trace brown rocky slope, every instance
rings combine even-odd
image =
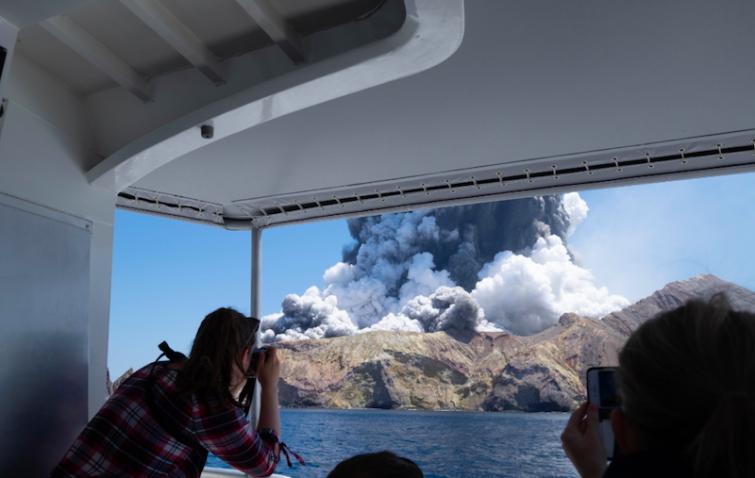
[[[338,338],[279,343],[282,357],[281,405],[292,407],[370,408],[553,411],[570,410],[584,397],[584,372],[591,366],[616,364],[618,351],[632,330],[657,313],[674,308],[693,296],[707,298],[718,292],[726,292],[735,308],[755,311],[755,293],[707,274],[672,283],[644,299],[599,321],[570,314],[563,315],[557,324],[533,336],[522,337],[504,333],[447,333],[373,332]]]

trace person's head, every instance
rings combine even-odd
[[[636,451],[644,449],[679,457],[691,467],[696,476],[755,476],[755,447],[752,437],[755,433],[755,314],[731,310],[725,297],[718,295],[709,302],[693,301],[646,322],[632,334],[620,353],[618,377],[623,406],[611,416],[615,434],[622,448]]]
[[[207,315],[202,322],[196,334],[188,359],[184,365],[180,377],[180,384],[183,390],[201,393],[210,393],[225,397],[229,392],[231,387],[238,384],[233,383],[235,377],[248,370],[250,353],[254,346],[256,333],[259,323],[256,319],[248,318],[232,308],[220,308]]]
[[[399,456],[389,451],[382,451],[382,452],[363,454],[352,457],[341,462],[328,474],[327,478],[424,478],[424,475],[418,466],[410,460]]]

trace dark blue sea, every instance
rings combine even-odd
[[[283,440],[294,450],[300,453],[306,461],[306,466],[295,465],[290,470],[282,459],[276,472],[294,478],[324,478],[339,461],[359,453],[384,450],[391,450],[418,463],[427,478],[508,477],[578,477],[562,450],[559,437],[569,415],[561,413],[509,413],[348,410],[286,409],[281,412]],[[206,466],[227,467],[221,460],[211,456]]]

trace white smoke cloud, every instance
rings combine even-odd
[[[350,262],[339,262],[324,272],[324,289],[312,287],[302,295],[289,294],[283,302],[282,313],[263,317],[262,329],[265,342],[330,337],[374,330],[429,332],[445,330],[507,330],[517,334],[535,333],[556,322],[561,313],[572,312],[596,318],[627,305],[627,300],[596,285],[591,273],[575,264],[563,240],[587,217],[589,207],[576,192],[561,197],[537,198],[461,211],[428,210],[363,219],[349,225],[358,245],[350,253]],[[511,230],[507,243],[519,244],[527,237],[531,237],[530,247],[517,252],[505,251],[486,257],[478,251]],[[466,290],[455,283],[450,268],[464,278],[468,267],[474,267]],[[455,220],[462,212],[474,216],[474,225],[467,224],[462,234]],[[429,250],[436,251],[449,269],[437,269],[434,255]],[[435,214],[443,214],[445,227],[439,227]],[[514,229],[507,229],[492,220],[514,225]]]
[[[435,271],[431,253],[417,253],[406,263],[393,267],[387,261],[374,261],[382,277],[394,276],[394,272],[386,273],[386,269],[392,267],[401,268],[406,279],[399,289],[398,297],[390,296],[385,283],[371,276],[367,276],[355,265],[339,262],[325,271],[323,278],[327,286],[321,291],[316,287],[311,287],[302,295],[290,294],[283,300],[283,313],[267,316],[262,320],[263,340],[267,342],[308,338],[319,338],[353,334],[360,330],[386,330],[429,331],[417,317],[409,317],[406,304],[426,295],[436,294],[437,290],[454,286],[447,271]],[[421,315],[429,326],[433,322],[431,318]],[[442,311],[436,311],[434,315],[440,315]],[[447,320],[445,315],[441,320]]]
[[[583,200],[579,194],[575,192],[570,192],[563,195],[562,204],[569,218],[570,223],[567,232],[569,236],[573,234],[577,226],[583,222],[587,217],[589,210],[587,203]]]
[[[412,319],[405,315],[400,313],[398,314],[390,313],[368,328],[361,329],[360,332],[367,332],[381,330],[390,331],[424,332],[424,328],[418,320]]]
[[[399,293],[400,301],[402,305],[413,298],[418,296],[430,294],[443,286],[450,287],[455,285],[451,279],[448,272],[444,270],[440,271],[434,270],[435,266],[432,254],[425,252],[413,256],[407,270],[407,281],[400,288]]]
[[[422,211],[382,216],[380,221],[373,221],[362,232],[362,244],[358,251],[355,264],[338,263],[327,270],[323,277],[325,284],[322,296],[334,296],[338,298],[339,307],[348,313],[354,323],[360,328],[370,327],[390,313],[397,312],[405,301],[413,295],[429,293],[441,285],[452,285],[447,271],[434,271],[432,254],[420,251],[420,242],[440,240],[440,231],[433,216],[428,216],[429,211]]]
[[[527,335],[538,332],[555,323],[564,312],[573,312],[584,316],[597,318],[629,305],[629,301],[621,296],[610,294],[606,288],[596,286],[594,277],[589,271],[573,263],[568,250],[561,239],[553,234],[538,238],[529,255],[515,254],[509,251],[502,252],[490,263],[485,265],[479,274],[481,279],[477,284],[471,295],[484,310],[486,319],[497,326],[516,334]]]
[[[363,275],[349,282],[327,284],[322,293],[323,297],[336,297],[339,309],[345,311],[355,325],[361,328],[368,327],[387,314],[397,309],[398,305],[398,298],[389,295],[389,291],[385,283],[377,278]]]

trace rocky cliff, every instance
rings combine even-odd
[[[693,297],[707,298],[718,292],[726,292],[735,308],[755,311],[755,293],[709,275],[672,283],[648,297],[601,320],[590,319],[571,314],[564,314],[557,324],[536,335],[523,337],[504,333],[450,333],[371,332],[353,336],[282,343],[281,405],[292,407],[374,408],[553,411],[568,410],[584,399],[584,378],[586,369],[592,366],[616,364],[618,351],[633,329],[659,312],[672,309]]]
[[[738,285],[722,280],[715,276],[707,274],[695,276],[689,279],[673,282],[643,299],[617,312],[612,313],[601,319],[615,329],[627,335],[642,323],[661,312],[671,310],[694,298],[707,299],[718,293],[724,293],[734,309],[755,311],[755,293]]]
[[[567,411],[584,399],[584,376],[590,366],[616,365],[619,350],[630,333],[642,323],[659,313],[675,308],[692,298],[706,298],[724,292],[735,309],[755,311],[755,293],[711,275],[702,275],[671,283],[638,302],[598,320],[565,313],[557,324],[533,336],[517,336],[506,333],[441,332],[433,333],[389,332],[379,331],[338,338],[278,343],[282,358],[280,397],[282,406],[295,407],[432,409],[479,410]],[[129,370],[112,384],[113,391],[133,372]]]

